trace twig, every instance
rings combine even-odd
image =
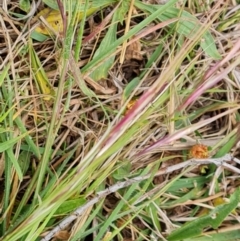
[[[94,198],[84,205],[81,206],[77,209],[69,216],[62,220],[62,222],[58,225],[43,238],[42,237],[41,241],[49,241],[53,237],[59,232],[63,230],[67,227],[83,213],[87,209],[98,202],[103,198],[104,198],[108,195],[117,191],[120,189],[127,187],[135,183],[137,183],[149,178],[153,175],[148,173],[148,175],[137,177],[121,182],[115,184],[115,185],[111,186],[103,191],[96,193],[96,197]],[[232,161],[239,163],[239,161],[237,158],[233,158],[230,154],[226,154],[226,155],[220,158],[200,159],[191,159],[187,161],[168,167],[160,169],[154,176],[158,176],[170,173],[177,170],[191,166],[197,166],[205,164],[214,164],[217,166],[221,166],[233,172],[240,174],[240,169],[237,168],[227,163],[227,162]]]

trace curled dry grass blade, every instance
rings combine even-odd
[[[210,5],[200,6],[197,1],[182,3],[172,0],[162,5],[147,4],[142,1],[74,1],[61,1],[50,0],[37,5],[37,13],[47,6],[60,11],[63,21],[63,32],[50,37],[42,43],[28,39],[35,27],[23,19],[33,11],[24,13],[9,3],[10,14],[1,16],[1,29],[11,28],[8,32],[0,32],[0,38],[8,44],[8,49],[0,45],[4,59],[0,61],[1,71],[1,124],[7,131],[0,134],[1,140],[0,147],[5,165],[4,170],[4,190],[0,190],[0,195],[3,205],[3,214],[0,226],[2,240],[47,240],[60,237],[64,233],[68,240],[86,240],[91,236],[93,240],[144,240],[193,239],[200,234],[212,235],[216,228],[226,233],[229,238],[237,236],[234,228],[230,231],[223,228],[236,221],[231,212],[239,213],[237,206],[239,194],[237,177],[239,160],[228,153],[234,148],[234,156],[239,154],[236,147],[239,137],[237,123],[239,119],[239,71],[237,67],[239,60],[226,42],[237,45],[235,36],[231,35],[229,29],[235,27],[232,16],[226,14],[226,9],[236,9],[229,2],[215,1]],[[34,78],[39,68],[48,85],[52,86],[57,95],[47,102],[38,90]],[[210,156],[207,160],[189,160],[188,149],[197,142],[208,143]],[[126,52],[136,43],[141,48],[139,59],[127,59]],[[217,197],[227,197],[229,201],[216,208],[210,201]],[[78,10],[85,11],[94,7],[95,15],[87,17],[87,12],[82,14],[83,21],[78,23]],[[204,217],[198,216],[203,206],[214,210]],[[134,3],[131,15],[127,13],[129,3]],[[20,22],[10,18],[14,14],[22,18]],[[133,100],[137,101],[131,108],[126,104]],[[211,223],[211,216],[216,214],[220,215]],[[220,33],[216,30],[218,26],[225,31]],[[56,226],[64,217],[68,220]],[[70,212],[81,205],[75,214]],[[101,25],[101,31],[93,29]],[[103,66],[108,61],[108,65],[103,71]],[[85,42],[83,36],[90,36]],[[213,62],[223,56],[220,62]],[[212,169],[210,164],[218,166]],[[125,23],[126,15],[129,21]],[[96,84],[93,79],[99,79]],[[207,174],[202,173],[203,168]]]

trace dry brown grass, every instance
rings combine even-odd
[[[213,166],[213,157],[219,158],[230,153],[237,158],[239,157],[239,89],[240,85],[239,50],[239,5],[234,1],[223,2],[213,1],[212,5],[202,4],[198,1],[187,1],[184,7],[180,1],[176,4],[177,9],[185,9],[199,20],[205,28],[210,30],[222,59],[216,60],[194,42],[201,38],[195,35],[189,39],[177,32],[174,24],[178,17],[169,19],[158,25],[156,20],[141,29],[128,40],[125,40],[109,53],[114,59],[105,77],[96,80],[96,76],[103,76],[102,71],[93,76],[93,69],[99,71],[104,60],[95,61],[93,57],[107,33],[110,26],[114,25],[111,19],[114,13],[122,5],[111,5],[89,17],[85,23],[82,34],[84,38],[80,50],[80,55],[76,57],[77,34],[68,36],[72,41],[67,42],[63,32],[42,42],[31,39],[30,33],[36,24],[33,19],[23,20],[15,20],[18,16],[13,14],[26,14],[19,8],[18,1],[11,1],[8,6],[8,14],[0,8],[0,87],[0,115],[1,119],[0,132],[1,149],[0,170],[1,184],[0,193],[2,213],[0,231],[3,240],[35,240],[50,230],[71,211],[95,198],[97,205],[89,205],[75,223],[57,234],[58,239],[67,240],[71,234],[83,241],[86,235],[93,240],[165,240],[178,227],[187,222],[199,220],[202,211],[207,216],[207,209],[214,209],[217,205],[213,201],[220,197],[223,205],[230,205],[234,210],[224,211],[227,217],[217,228],[201,226],[202,238],[212,235],[214,239],[222,240],[216,232],[223,233],[228,238],[240,238],[236,231],[239,227],[239,207],[234,204],[239,180],[237,173],[239,165],[238,160],[228,162],[226,166]],[[150,14],[147,10],[143,12],[132,3],[123,17],[123,24],[118,22],[116,40],[125,35],[136,26],[140,25]],[[199,143],[208,147],[208,156],[207,169],[196,168],[195,164],[185,165],[186,169],[171,169],[171,173],[163,171],[189,160],[189,149]],[[39,59],[41,66],[56,94],[46,100],[46,93],[42,93],[37,82],[30,53],[31,45]],[[119,181],[124,181],[149,174],[147,180],[143,178],[110,192],[105,191]],[[70,209],[54,217],[54,211],[71,199],[78,200],[70,205]],[[48,217],[51,221],[48,226],[40,227]],[[134,88],[128,93],[130,83],[135,81]],[[37,13],[46,6],[42,3],[37,8]],[[204,240],[194,238],[190,235],[185,240]],[[140,1],[152,4],[160,1]],[[28,135],[17,139],[22,134],[28,131]],[[203,34],[205,29],[199,29],[199,34]],[[196,225],[202,225],[201,219]]]

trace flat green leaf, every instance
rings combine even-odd
[[[218,60],[222,58],[218,51],[216,47],[215,41],[213,37],[209,31],[204,34],[203,39],[200,44],[200,45],[205,53],[209,56],[213,58],[214,59]]]
[[[56,211],[54,214],[55,215],[65,215],[75,210],[79,207],[85,204],[86,202],[87,201],[83,198],[75,198],[77,199],[73,199],[65,201],[64,201]]]
[[[33,32],[32,30],[30,37],[31,35],[31,38],[39,42],[42,42],[50,38],[48,37],[50,36],[47,36],[41,33],[39,33],[34,30]]]
[[[19,6],[23,11],[28,12],[30,11],[31,5],[29,0],[20,0],[19,2]]]
[[[131,169],[131,165],[130,161],[126,161],[122,164],[124,165],[122,165],[118,168],[117,169],[113,174],[113,177],[117,180],[122,180],[128,177],[130,173]]]
[[[211,227],[215,229],[219,227],[220,225],[229,214],[237,207],[240,200],[240,188],[239,188],[231,195],[229,203],[218,206],[212,210],[209,214],[196,219],[193,221],[187,223],[180,228],[173,232],[168,236],[167,240],[172,241],[183,240],[183,239],[195,237],[201,235],[203,229],[207,227]]]

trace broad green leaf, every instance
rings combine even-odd
[[[34,30],[35,31],[32,31],[30,35],[32,39],[33,39],[39,42],[43,42],[49,38],[50,37],[41,33],[39,33]]]
[[[122,180],[128,177],[130,173],[131,169],[131,165],[130,160],[129,162],[128,160],[124,162],[123,165],[122,165],[118,168],[117,169],[113,174],[113,178],[115,178],[117,180]]]
[[[180,228],[173,232],[168,236],[167,240],[172,241],[182,240],[188,238],[190,238],[198,236],[202,233],[204,228],[209,227],[211,227],[215,229],[219,227],[226,217],[237,207],[240,200],[240,188],[239,188],[231,195],[229,203],[218,206],[212,210],[209,214],[196,219],[193,221],[187,223]]]
[[[56,211],[54,214],[55,215],[65,215],[73,211],[79,207],[85,204],[86,202],[87,201],[83,198],[77,198],[69,200],[63,202],[60,206]]]
[[[30,1],[28,0],[20,0],[19,3],[19,7],[26,12],[30,12],[29,11],[31,7]]]
[[[201,42],[200,45],[205,53],[209,56],[213,58],[214,59],[218,60],[222,58],[218,51],[216,47],[215,41],[213,37],[209,31],[205,33]]]
[[[136,77],[130,81],[126,86],[123,93],[123,99],[126,100],[127,100],[130,95],[131,95],[133,90],[137,87],[141,80],[141,78],[140,77]]]

